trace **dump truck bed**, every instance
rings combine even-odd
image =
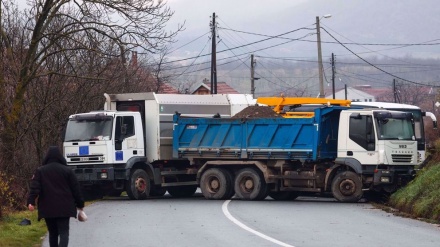
[[[336,159],[339,115],[341,110],[346,109],[345,107],[326,107],[315,110],[314,118],[269,118],[245,119],[199,118],[188,118],[174,115],[175,128],[173,134],[173,158],[236,159],[294,159],[311,161],[322,159]]]

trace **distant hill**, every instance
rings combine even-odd
[[[278,15],[276,20],[268,20],[266,26],[258,27],[262,30],[269,30],[273,33],[286,31],[305,26],[313,27],[316,16],[333,15],[328,19],[321,19],[321,26],[343,43],[402,44],[420,43],[432,40],[436,43],[440,43],[440,2],[436,0],[401,0],[397,1],[375,0],[311,0],[303,3],[296,7],[288,9]],[[396,46],[371,46],[345,45],[361,57],[390,73],[408,80],[438,85],[440,80],[438,74],[439,62],[429,58],[440,58],[440,45],[420,46],[412,46],[396,49]],[[329,58],[332,52],[336,55],[336,88],[342,88],[346,83],[350,86],[367,84],[377,87],[391,87],[394,77],[384,73],[367,64],[338,44],[327,44],[326,41],[335,41],[322,30],[322,50],[324,67],[329,68]],[[271,92],[278,93],[276,89],[283,90],[279,85],[291,83],[296,86],[288,87],[284,86],[284,90],[300,93],[303,89],[307,91],[306,95],[314,96],[317,92],[318,83],[316,63],[291,63],[291,68],[274,65],[270,68],[259,66],[257,61],[257,72],[270,78],[271,82],[263,80],[256,81],[257,92],[267,93]],[[281,53],[271,52],[270,56],[293,57],[303,57],[309,60],[316,60],[317,54],[316,43],[296,42],[289,45],[291,49],[286,49],[287,45],[279,49]],[[330,87],[331,70],[327,69],[326,74],[325,87]],[[237,87],[245,89],[250,88],[242,83],[232,83]],[[309,40],[316,40],[316,36],[310,36]],[[260,64],[267,60],[259,59]],[[298,70],[295,74],[294,67]]]
[[[244,12],[247,16],[245,26],[230,28],[248,32],[272,36],[305,27],[310,29],[296,31],[284,36],[291,39],[301,39],[267,49],[258,50],[287,40],[275,39],[246,47],[248,51],[253,49],[256,60],[256,77],[261,78],[255,82],[257,95],[278,95],[282,92],[298,96],[316,96],[319,90],[315,17],[327,14],[333,15],[328,19],[321,19],[321,33],[323,62],[325,70],[325,87],[331,86],[330,56],[333,52],[336,57],[336,87],[341,89],[344,85],[353,86],[367,84],[376,87],[391,87],[394,75],[405,79],[430,85],[440,85],[440,17],[440,2],[436,0],[400,0],[396,1],[384,0],[304,0],[294,7],[285,8],[279,13],[270,12],[260,15]],[[238,61],[227,64],[222,61],[217,63],[227,65],[218,66],[218,81],[224,81],[242,93],[250,93],[250,64],[247,57]],[[227,33],[243,43],[263,39],[264,37],[239,33]],[[209,69],[189,77],[185,80],[201,82],[205,78],[209,78]],[[233,40],[226,34],[226,30],[220,30],[218,39]],[[218,54],[217,59],[231,56],[230,60],[235,60],[230,51]],[[338,44],[326,31],[327,31],[346,46]],[[243,53],[245,49],[234,50],[234,55]],[[210,61],[207,56],[197,61]],[[276,0],[264,4],[279,4]],[[219,50],[225,49],[219,41]],[[256,1],[256,4],[263,4],[263,1]],[[384,73],[373,66],[390,73]],[[368,65],[363,59],[374,65]],[[425,45],[408,45],[421,43]]]
[[[304,2],[296,7],[287,9],[278,15],[276,19],[270,18],[264,26],[258,28],[262,30],[270,30],[275,33],[275,30],[281,32],[305,26],[315,23],[315,17],[327,14],[332,14],[331,18],[321,20],[321,26],[325,28],[343,42],[349,42],[345,37],[358,43],[388,43],[392,44],[397,43],[419,43],[434,40],[439,44],[440,34],[440,20],[439,16],[440,10],[440,2],[437,0],[400,0],[396,1],[376,0],[310,0]],[[383,52],[389,55],[394,55],[398,56],[411,55],[421,57],[440,57],[440,44],[435,46],[413,47],[409,47],[405,49],[399,49],[394,52]],[[338,47],[323,45],[323,53],[327,53],[336,52]],[[335,41],[323,32],[322,33],[322,41]],[[386,49],[386,47],[378,47],[368,46],[368,48],[375,50],[379,48]],[[349,46],[358,50],[366,50],[359,47]]]
[[[436,59],[425,59],[409,58],[399,61],[391,59],[370,59],[372,64],[391,74],[384,73],[372,66],[355,59],[344,59],[340,58],[335,64],[335,86],[336,90],[344,88],[345,85],[352,87],[362,85],[370,85],[375,88],[382,88],[380,87],[392,88],[394,78],[398,85],[412,85],[416,86],[418,85],[398,78],[402,78],[410,81],[427,85],[437,86],[440,85],[440,60]],[[317,63],[307,63],[297,62],[278,64],[271,64],[265,59],[259,59],[255,70],[257,75],[260,79],[255,81],[256,93],[259,96],[274,96],[282,94],[293,96],[299,96],[316,97],[319,92],[319,85]],[[249,69],[241,69],[227,73],[228,77],[222,77],[221,80],[226,82],[238,91],[242,93],[250,93],[250,78],[242,77],[250,74]],[[332,86],[331,76],[332,72],[329,63],[327,62],[323,65],[326,69],[324,75],[324,85],[326,91],[331,90]],[[219,74],[226,74],[226,71],[233,69],[232,67],[227,67],[219,70]]]

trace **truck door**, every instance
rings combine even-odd
[[[347,157],[351,157],[356,159],[362,164],[373,164],[377,163],[379,156],[376,146],[376,137],[374,129],[373,119],[371,115],[362,115],[359,113],[351,113],[349,120],[349,135],[347,141]]]
[[[115,133],[115,158],[116,162],[121,161],[125,162],[137,152],[137,139],[136,137],[134,116],[116,116]]]

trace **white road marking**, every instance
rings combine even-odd
[[[249,227],[242,223],[232,216],[228,210],[228,205],[231,200],[228,200],[224,202],[222,206],[222,210],[225,216],[231,221],[243,229],[264,239],[281,246],[288,247],[295,247],[293,246],[288,244],[280,241],[268,236]]]

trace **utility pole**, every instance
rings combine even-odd
[[[254,61],[254,56],[252,53],[251,58],[251,94],[254,99],[255,97],[255,87],[254,83],[255,79],[254,76],[256,61]]]
[[[332,72],[332,87],[333,99],[335,99],[335,57],[333,52],[332,54],[331,60]]]
[[[211,94],[217,94],[217,83],[216,56],[216,23],[215,16],[216,18],[215,11],[212,16],[211,30],[212,32],[212,43],[211,62]]]
[[[346,83],[344,87],[345,95],[345,100],[347,100],[348,93],[347,90],[347,85]]]
[[[322,55],[321,46],[320,27],[320,17],[318,16],[316,16],[316,21],[317,39],[318,56],[318,60],[319,78],[320,93],[319,96],[320,98],[324,98],[324,91],[323,72]]]
[[[397,103],[397,99],[396,84],[396,79],[393,79],[393,91],[394,99],[394,103]]]

